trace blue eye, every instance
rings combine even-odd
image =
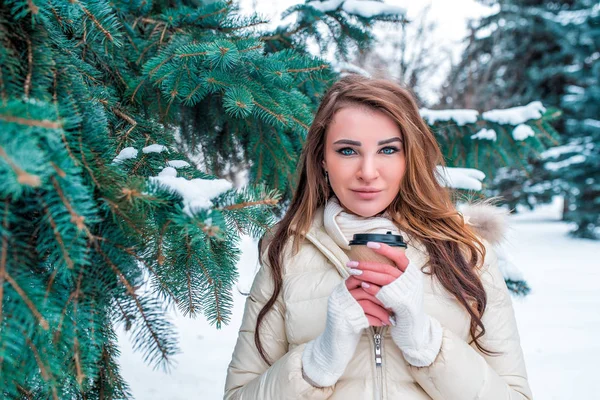
[[[380,150],[383,154],[387,155],[391,155],[397,153],[399,150],[400,152],[399,148],[391,146],[387,146]],[[350,156],[356,153],[355,152],[352,148],[351,148],[348,147],[337,150],[338,153],[343,155],[346,156]]]
[[[385,154],[390,155],[395,153],[399,151],[399,149],[395,147],[386,147],[381,150]],[[391,152],[386,152],[386,150],[391,150]]]
[[[354,152],[354,150],[350,148],[341,148],[343,149],[339,149],[337,152],[345,156],[353,155],[352,154],[352,153],[345,152],[347,151]]]

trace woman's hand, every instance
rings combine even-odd
[[[417,265],[411,264],[403,251],[385,244],[369,242],[367,246],[377,253],[391,260],[395,265],[390,265],[373,262],[362,262],[350,261],[347,265],[351,268],[349,272],[356,280],[361,282],[361,288],[374,297],[385,307],[393,312],[393,317],[389,320],[392,325],[391,334],[393,340],[402,351],[406,360],[413,366],[421,367],[430,365],[435,359],[440,350],[443,336],[441,323],[424,312],[424,283],[423,274]]]
[[[357,301],[363,310],[369,322],[370,326],[385,326],[391,323],[390,319],[391,310],[386,309],[382,303],[372,294],[367,292],[362,286],[363,282],[352,276],[346,279],[345,284],[353,298]]]
[[[403,251],[383,243],[369,242],[366,245],[375,252],[391,260],[395,264],[393,265],[369,261],[357,261],[351,260],[346,264],[350,269],[350,274],[362,283],[361,287],[370,295],[376,296],[381,287],[389,284],[394,281],[402,275],[410,262]]]
[[[368,242],[367,246],[376,252],[393,261],[395,265],[384,264],[375,262],[365,261],[360,262],[352,260],[346,264],[350,269],[351,277],[346,280],[346,285],[351,294],[359,303],[363,309],[372,326],[384,326],[389,324],[395,325],[394,317],[390,319],[392,311],[386,308],[376,296],[382,286],[386,285],[392,282],[402,275],[406,268],[409,262],[403,251],[382,243]]]

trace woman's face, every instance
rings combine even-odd
[[[323,165],[329,176],[329,181],[336,196],[344,207],[352,213],[365,217],[373,216],[383,211],[392,202],[399,192],[400,184],[405,172],[406,165],[401,132],[394,120],[384,113],[379,111],[357,106],[347,106],[336,112],[326,134],[325,154]]]

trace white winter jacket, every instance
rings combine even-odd
[[[328,296],[337,284],[349,276],[345,265],[348,260],[346,253],[332,240],[323,227],[323,208],[319,208],[298,254],[291,256],[291,240],[285,251],[282,289],[274,306],[266,316],[260,329],[262,343],[271,360],[276,360],[270,368],[260,357],[254,342],[257,315],[274,290],[265,256],[263,264],[256,276],[246,303],[242,324],[227,374],[224,400],[254,400],[315,399],[348,400],[359,399],[392,400],[469,400],[532,399],[511,300],[506,284],[498,268],[495,252],[485,239],[487,254],[481,276],[488,298],[487,306],[482,319],[487,333],[478,340],[488,350],[502,353],[498,356],[487,356],[478,351],[474,343],[470,344],[469,315],[453,296],[432,276],[425,274],[424,311],[439,321],[443,327],[442,348],[432,365],[420,368],[409,365],[390,336],[387,327],[366,329],[354,355],[341,378],[331,387],[317,388],[308,383],[302,376],[302,353],[306,343],[318,336],[324,330]],[[407,257],[422,268],[427,262],[425,247],[409,236],[408,241]]]

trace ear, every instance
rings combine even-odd
[[[326,163],[324,159],[322,162],[322,165],[325,171],[327,171]]]

